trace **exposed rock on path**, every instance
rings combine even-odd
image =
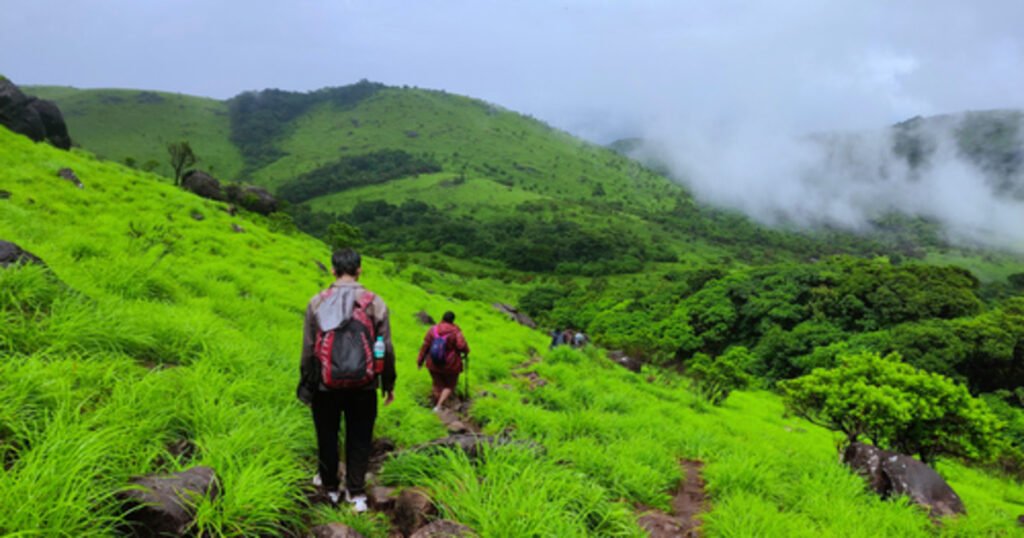
[[[510,305],[502,303],[494,303],[493,305],[495,309],[505,314],[513,321],[532,329],[536,329],[537,325],[531,318],[514,307]]]
[[[652,538],[674,538],[679,537],[692,538],[701,536],[699,515],[707,510],[707,500],[705,490],[705,484],[701,474],[703,463],[695,460],[684,460],[680,463],[685,474],[678,487],[672,499],[672,515],[656,510],[649,510],[642,514],[637,523],[649,533]]]

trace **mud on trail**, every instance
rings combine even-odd
[[[652,538],[693,538],[702,536],[700,515],[708,510],[708,505],[704,482],[701,473],[704,463],[697,460],[682,460],[680,464],[684,472],[684,477],[680,482],[673,496],[671,504],[671,515],[658,510],[648,509],[642,511],[638,521],[639,525],[646,530]]]

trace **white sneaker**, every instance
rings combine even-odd
[[[442,409],[438,406],[436,406],[431,410],[435,413],[440,413]]]
[[[322,480],[321,476],[318,471],[318,473],[312,478],[312,484],[316,487],[321,487],[322,485]]]
[[[341,492],[336,490],[334,491],[328,491],[327,496],[329,500],[332,505],[337,506],[339,503],[341,496]]]
[[[347,502],[352,506],[353,512],[360,513],[368,511],[368,503],[366,495],[361,494],[353,496],[349,495],[346,492]]]

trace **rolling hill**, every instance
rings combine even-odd
[[[325,239],[329,223],[340,219],[356,226],[379,252],[432,252],[451,242],[458,257],[500,261],[511,269],[590,274],[634,272],[660,262],[736,266],[818,258],[832,254],[921,256],[934,245],[930,232],[912,223],[865,238],[838,230],[782,230],[763,227],[738,214],[698,204],[684,188],[636,162],[607,149],[580,140],[536,120],[489,103],[440,91],[390,87],[363,81],[353,85],[300,94],[275,90],[245,93],[224,102],[155,92],[28,87],[63,106],[75,141],[103,157],[121,161],[130,156],[135,164],[158,162],[157,172],[168,172],[164,144],[187,139],[201,159],[198,168],[210,168],[222,179],[244,180],[272,188],[294,203],[291,210],[301,228]],[[395,159],[416,159],[424,165],[418,168],[394,168]],[[497,243],[510,236],[521,240],[511,249],[502,249]],[[430,208],[399,211],[401,204],[424,203]],[[532,257],[550,258],[550,264],[522,263]]]

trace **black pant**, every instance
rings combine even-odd
[[[338,473],[339,451],[338,447],[340,420],[343,412],[345,418],[346,486],[351,495],[362,494],[365,490],[365,479],[371,451],[373,429],[377,413],[377,396],[375,390],[336,390],[334,391],[318,391],[313,398],[312,412],[317,435],[319,458],[318,468],[324,487],[329,491],[337,490],[339,484]]]

